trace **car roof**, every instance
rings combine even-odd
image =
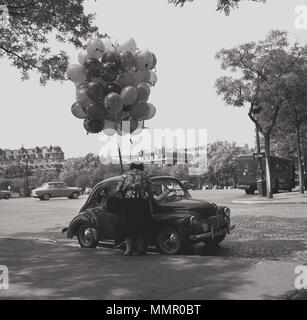
[[[105,179],[98,183],[94,188],[97,189],[95,188],[101,185],[101,184],[112,185],[119,182],[121,179],[123,175],[119,176],[116,176]],[[164,179],[173,179],[179,181],[179,180],[174,177],[170,176],[162,175],[158,176],[152,176],[149,178],[153,181]]]
[[[60,181],[58,182],[45,182],[48,184],[65,184],[65,182]]]

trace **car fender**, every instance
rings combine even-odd
[[[67,230],[67,237],[69,238],[73,238],[74,234],[75,236],[80,225],[84,223],[89,224],[92,228],[97,230],[97,238],[99,238],[101,221],[100,223],[101,209],[102,208],[92,208],[84,211],[77,215],[71,222]]]
[[[191,212],[185,211],[187,212],[177,212],[176,214],[172,215],[168,215],[166,216],[162,214],[157,216],[155,220],[155,232],[156,236],[161,227],[166,226],[174,227],[175,228],[185,237],[186,237],[186,225],[187,223],[188,225],[190,217],[194,214]],[[184,213],[184,215],[181,214]]]

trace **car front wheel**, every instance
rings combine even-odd
[[[45,201],[50,199],[50,195],[49,194],[45,194],[39,198],[41,199],[39,200],[45,200]]]
[[[85,224],[81,224],[78,229],[77,236],[78,241],[81,247],[88,248],[96,248],[98,242],[95,238],[94,231],[89,225]]]
[[[185,243],[183,238],[179,231],[175,228],[170,226],[166,226],[161,228],[158,232],[156,241],[156,245],[159,252],[164,254],[173,255],[178,253],[182,251],[185,246]]]
[[[4,199],[8,200],[10,197],[7,193],[4,197]]]

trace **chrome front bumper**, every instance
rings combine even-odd
[[[212,227],[211,230],[212,231],[201,234],[195,235],[191,235],[189,236],[189,240],[193,242],[200,241],[204,239],[210,238],[214,239],[216,237],[220,235],[224,235],[226,233],[230,234],[230,232],[231,232],[235,229],[235,225],[233,225],[229,227],[230,228],[214,231]]]

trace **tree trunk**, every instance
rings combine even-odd
[[[266,178],[266,182],[267,198],[271,199],[273,198],[272,189],[272,183],[270,159],[270,137],[268,136],[264,136],[265,152]]]
[[[296,126],[297,142],[296,140],[297,148],[297,159],[298,167],[299,185],[299,193],[304,194],[304,177],[302,161],[302,154],[300,137],[300,133],[299,126]]]

